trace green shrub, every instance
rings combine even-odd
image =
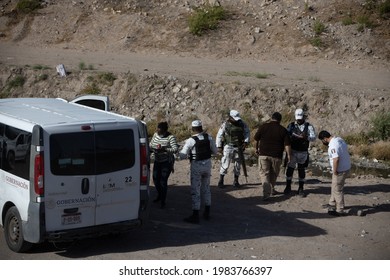
[[[16,6],[16,10],[17,12],[27,14],[33,12],[33,11],[38,9],[41,8],[41,5],[39,0],[19,0],[19,1]]]
[[[94,66],[91,64],[90,64],[87,66],[85,62],[80,62],[79,65],[79,70],[94,70]]]
[[[226,19],[226,12],[223,7],[219,6],[211,6],[207,5],[202,7],[195,9],[195,13],[191,14],[188,20],[190,32],[195,35],[201,36],[205,31],[215,29],[217,28],[219,21]]]
[[[348,143],[350,145],[368,145],[370,141],[370,139],[369,135],[363,132],[361,132],[357,134],[352,134],[344,136],[343,137],[347,144]]]
[[[10,89],[14,88],[21,87],[23,86],[25,82],[25,78],[23,76],[19,75],[17,76],[8,82],[8,88]]]
[[[354,21],[353,20],[350,16],[342,19],[342,24],[345,25],[345,26],[354,24]]]
[[[362,15],[357,18],[358,27],[358,31],[362,32],[364,29],[368,28],[372,28],[374,25],[371,21],[369,17],[365,15]]]
[[[383,17],[385,15],[390,13],[390,0],[386,0],[385,2],[380,4],[378,8],[379,14]]]
[[[106,72],[108,73],[103,73],[98,76],[99,81],[104,84],[110,86],[112,86],[114,82],[116,79],[116,77],[111,73],[110,73]]]
[[[317,20],[314,23],[313,30],[316,35],[319,35],[323,33],[326,29],[325,25],[321,22]]]
[[[310,42],[313,46],[320,48],[323,47],[324,44],[323,43],[321,39],[322,38],[316,37],[315,37],[311,39]]]
[[[390,112],[381,111],[381,112],[376,113],[371,119],[371,120],[373,127],[370,133],[375,139],[382,140],[384,141],[389,139],[390,137]]]
[[[372,144],[372,150],[371,154],[373,158],[380,160],[390,161],[390,142],[379,141],[379,142]]]

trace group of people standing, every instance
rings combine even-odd
[[[158,194],[154,202],[160,202],[161,208],[165,208],[168,185],[168,178],[174,171],[174,164],[175,158],[190,160],[190,174],[192,205],[192,214],[183,221],[196,224],[200,222],[200,213],[202,201],[204,205],[203,218],[209,221],[211,203],[210,180],[212,163],[210,158],[218,153],[222,154],[218,184],[218,188],[225,188],[224,176],[228,173],[229,166],[233,163],[233,172],[234,176],[233,187],[240,188],[239,177],[243,166],[245,176],[247,177],[243,153],[250,143],[250,130],[248,126],[242,119],[238,111],[231,109],[227,120],[220,126],[214,142],[213,137],[204,131],[201,120],[194,120],[191,125],[193,135],[185,141],[184,145],[180,151],[176,138],[168,130],[168,122],[162,122],[157,125],[157,129],[150,142],[150,148],[154,156],[153,179]],[[306,117],[302,109],[296,109],[295,114],[295,121],[291,122],[286,128],[281,125],[282,115],[278,112],[273,113],[270,120],[259,127],[254,136],[259,165],[259,173],[263,188],[263,200],[268,200],[274,195],[279,193],[275,190],[276,181],[284,158],[286,170],[286,184],[283,194],[292,195],[292,181],[294,170],[297,169],[299,186],[297,192],[298,196],[305,197],[304,185],[309,158],[309,144],[317,139],[314,127],[306,121]],[[323,144],[328,146],[328,152],[332,175],[331,195],[328,205],[328,214],[336,216],[345,216],[343,188],[351,166],[347,145],[342,138],[333,136],[328,132],[324,130],[317,135]]]

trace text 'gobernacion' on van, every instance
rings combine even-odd
[[[1,217],[0,222],[4,229],[4,234],[8,247],[15,252],[22,252],[31,248],[32,244],[47,241],[67,241],[105,234],[125,231],[141,225],[147,216],[149,201],[149,178],[150,174],[147,130],[145,123],[129,117],[107,112],[108,104],[100,110],[85,106],[89,98],[82,98],[81,105],[58,99],[38,98],[12,98],[0,100],[0,209]]]

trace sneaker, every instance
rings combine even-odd
[[[240,188],[241,186],[238,181],[235,181],[233,185],[234,188]]]
[[[225,186],[223,182],[219,181],[218,183],[218,187],[222,189],[226,187]]]
[[[286,187],[283,192],[285,195],[289,195],[291,192],[291,188]]]

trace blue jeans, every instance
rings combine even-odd
[[[153,171],[153,178],[154,184],[158,193],[158,197],[161,201],[162,204],[165,204],[167,194],[168,184],[168,179],[172,171],[172,165],[170,162],[166,161],[164,162],[154,162]]]

